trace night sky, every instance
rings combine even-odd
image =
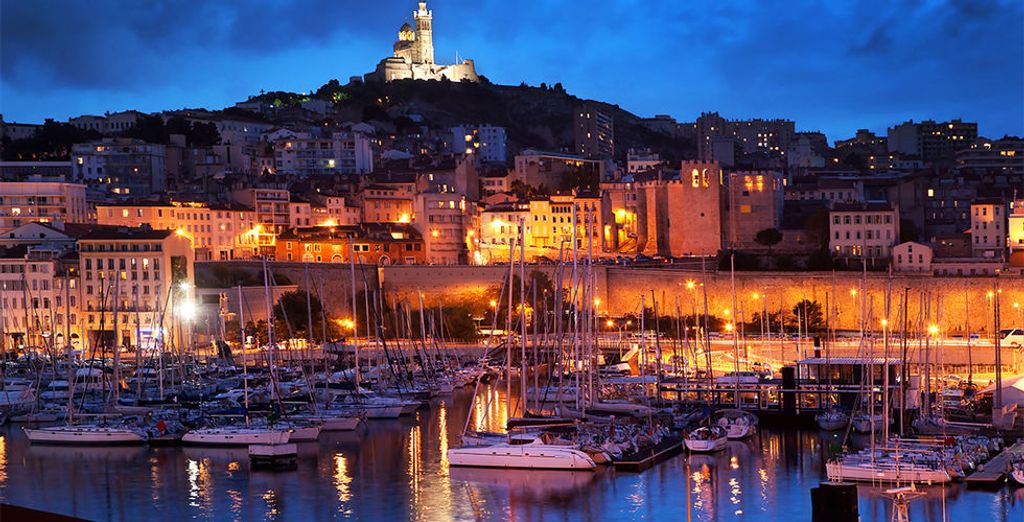
[[[571,94],[618,104],[639,115],[669,114],[681,121],[692,121],[703,111],[717,111],[727,118],[780,117],[796,120],[798,130],[822,130],[833,140],[850,136],[858,127],[883,132],[887,126],[906,120],[962,118],[979,122],[982,136],[1024,135],[1024,3],[1019,0],[852,0],[564,1],[432,0],[436,62],[449,63],[458,55],[475,59],[478,71],[497,84],[561,82]],[[353,1],[199,0],[3,0],[0,11],[0,109],[6,121],[31,122],[134,108],[145,111],[191,107],[222,108],[261,90],[309,91],[329,80],[367,73],[390,51],[398,29],[416,7],[415,0]]]

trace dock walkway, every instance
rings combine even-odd
[[[658,445],[630,454],[624,455],[622,459],[613,461],[613,466],[617,471],[632,472],[641,472],[681,452],[683,445],[683,441],[681,437],[672,437],[662,441]]]
[[[1009,471],[1012,457],[1024,455],[1024,439],[1005,449],[999,454],[984,464],[984,469],[976,471],[965,478],[965,482],[970,486],[983,487],[991,487],[999,485],[1006,476]]]

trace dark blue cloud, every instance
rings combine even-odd
[[[666,113],[690,121],[702,111],[715,110],[728,117],[784,117],[796,120],[800,129],[823,130],[836,140],[864,126],[878,131],[905,118],[962,118],[979,121],[983,135],[1024,134],[1024,4],[1018,0],[937,0],[830,2],[811,0],[763,1],[579,1],[435,0],[429,4],[435,15],[435,42],[440,62],[458,55],[476,59],[479,71],[498,83],[562,82],[571,93],[616,103],[641,115]],[[271,0],[133,1],[22,0],[0,3],[0,108],[6,120],[27,121],[132,108],[150,111],[187,106],[222,107],[262,89],[310,90],[331,79],[368,72],[389,50],[399,24],[410,19],[416,1]]]

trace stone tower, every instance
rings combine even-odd
[[[434,53],[432,41],[432,11],[426,10],[426,1],[420,1],[418,11],[413,13],[415,24],[415,44],[417,51],[413,54],[417,57],[416,63],[430,64],[434,64]]]

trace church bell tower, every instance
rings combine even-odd
[[[434,53],[432,41],[432,11],[427,10],[425,1],[419,1],[419,10],[413,13],[415,24],[415,44],[418,50],[417,55],[420,63],[429,64],[434,64]]]

